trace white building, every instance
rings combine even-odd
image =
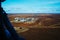
[[[14,21],[19,22],[34,22],[36,18],[22,18],[16,17],[14,20]]]

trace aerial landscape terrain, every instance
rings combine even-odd
[[[39,28],[44,28],[47,27],[47,28],[60,28],[59,26],[60,26],[60,14],[12,14],[7,16],[8,16],[11,22],[12,22],[12,24],[14,27],[20,27],[23,26],[23,27],[37,27],[38,28],[39,27]],[[26,18],[31,18],[26,21],[26,22],[23,21],[22,20],[25,20]],[[32,18],[34,18],[33,21]],[[20,20],[21,18],[22,20]],[[20,21],[22,21],[21,23]],[[18,20],[16,21],[16,20]],[[17,18],[18,18],[18,19]],[[15,20],[15,21],[14,20]],[[20,20],[20,21],[19,21]],[[34,21],[34,22],[33,22]]]
[[[60,39],[58,36],[59,36],[60,32],[59,33],[60,29],[60,14],[8,14],[8,17],[10,21],[19,35],[22,36],[27,40],[56,40]]]
[[[3,9],[1,10],[3,14],[5,13],[9,14],[7,15],[12,25],[16,32],[20,37],[22,37],[27,40],[60,40],[60,0],[5,0],[7,1],[3,2],[0,3],[1,5],[0,9]],[[15,33],[14,31],[14,30],[10,30],[12,29],[8,30],[10,27],[11,26],[8,20],[6,20],[7,18],[6,19],[5,15],[0,14],[0,16],[3,18],[0,18],[4,20],[1,20],[1,23],[5,23],[1,26],[4,26],[4,29],[5,27],[4,32],[3,30],[4,33],[5,30],[6,29],[7,29],[6,32],[7,32],[7,36],[10,36],[8,37],[9,39],[10,40],[10,38],[12,38],[12,39],[16,37],[16,38],[18,38],[17,40],[19,39],[17,36],[17,35],[15,37],[15,34],[13,35],[13,31]],[[12,36],[9,35],[11,34],[8,35],[9,32],[10,34],[11,32]],[[3,28],[3,27],[0,27],[0,29]],[[8,27],[6,28],[5,25],[6,26]],[[1,35],[1,31],[0,33]],[[4,34],[5,37],[5,34],[3,33]],[[8,25],[10,26],[7,26]]]

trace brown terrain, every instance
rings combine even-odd
[[[15,17],[24,18],[31,17],[38,18],[38,20],[37,20],[33,23],[29,24],[27,23],[23,23],[25,22],[21,23],[22,22],[18,23],[12,22],[12,25],[16,27],[21,27],[19,26],[28,27],[51,27],[52,28],[59,27],[60,29],[59,25],[60,27],[60,14],[41,14],[37,15],[31,14],[14,14],[16,15],[12,14],[14,15],[8,15],[8,16],[11,22],[12,21],[13,21]]]
[[[60,40],[60,36],[59,38],[60,34],[60,14],[40,14],[36,15],[32,14],[11,14],[9,15],[8,16],[10,21],[13,21],[15,17],[25,18],[30,17],[38,18],[38,20],[37,20],[33,23],[30,24],[22,22],[24,23],[19,22],[21,23],[19,23],[11,22],[14,27],[17,27],[15,28],[17,32],[20,36],[22,36],[27,40]],[[29,29],[27,31],[23,31],[23,30],[27,29]],[[18,27],[24,27],[22,28],[16,28]],[[24,32],[21,32],[22,31]]]

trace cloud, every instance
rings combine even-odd
[[[6,12],[8,13],[60,13],[60,12],[59,8],[32,8],[26,7],[24,8],[11,8],[11,9]],[[12,11],[12,9],[13,9],[13,10]]]
[[[60,13],[60,9],[59,11],[60,5],[59,7],[60,0],[52,0],[54,1],[50,0],[46,1],[48,0],[34,0],[36,1],[32,0],[22,0],[24,1],[20,0],[19,3],[17,0],[14,1],[14,2],[10,1],[11,3],[12,4],[8,3],[3,3],[3,5],[2,6],[7,13]],[[17,4],[16,2],[17,1]],[[23,2],[24,2],[24,3],[23,4]]]

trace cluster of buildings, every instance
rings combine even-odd
[[[16,22],[24,22],[28,23],[31,22],[29,23],[34,22],[38,19],[36,18],[31,17],[29,18],[23,18],[15,17],[14,20]]]

